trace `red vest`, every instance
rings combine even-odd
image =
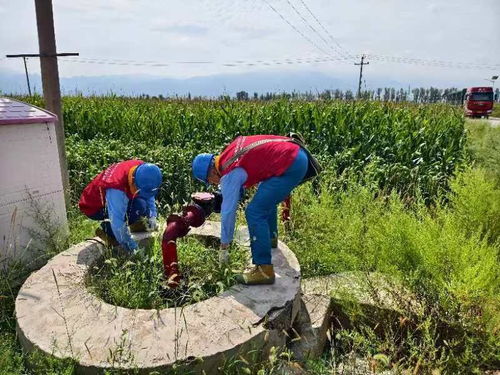
[[[130,160],[116,163],[111,165],[105,170],[95,177],[86,187],[83,191],[79,203],[79,208],[85,215],[90,216],[95,214],[105,207],[105,190],[110,188],[120,190],[126,193],[129,199],[131,199],[135,196],[131,192],[128,179],[128,175],[131,168],[143,164],[144,162],[140,160]]]
[[[244,169],[248,176],[244,186],[248,188],[269,178],[282,175],[294,161],[300,148],[297,144],[289,142],[270,142],[258,146],[250,150],[222,171],[220,175],[225,175],[235,168],[240,167]],[[225,162],[231,159],[235,153],[250,144],[263,139],[282,139],[287,137],[271,135],[256,135],[252,136],[238,136],[232,143],[228,145],[220,155],[218,162],[218,168],[224,166]]]

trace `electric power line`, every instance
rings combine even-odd
[[[296,32],[317,49],[326,55],[329,53],[320,47],[303,33],[294,25],[289,21],[275,8],[266,0],[261,0],[266,4],[285,22]]]
[[[266,66],[279,65],[310,64],[332,62],[346,62],[342,57],[328,55],[327,56],[313,57],[274,59],[267,60],[263,59],[251,60],[217,61],[155,61],[149,60],[145,61],[117,59],[89,58],[81,57],[64,59],[65,62],[84,63],[102,65],[131,66],[166,67],[177,65],[208,65],[232,67],[247,66],[257,66],[262,65]],[[395,63],[453,69],[462,69],[491,70],[500,69],[500,64],[486,63],[477,63],[453,61],[431,60],[416,58],[412,58],[389,56],[370,54],[366,54],[365,57],[376,61],[388,63]],[[361,58],[361,55],[356,55],[357,58]]]
[[[5,56],[5,58],[21,58],[23,59],[26,78],[29,96],[31,96],[31,89],[28,70],[27,63],[27,58],[30,57],[45,58],[49,57],[68,56],[77,56],[80,54],[76,53],[56,53],[52,54],[41,53],[37,54],[10,54]]]
[[[329,57],[290,58],[269,60],[239,60],[223,62],[213,61],[174,61],[170,62],[148,61],[127,60],[113,59],[87,58],[81,58],[66,59],[65,62],[70,62],[87,64],[127,66],[137,66],[160,67],[167,67],[179,64],[188,64],[193,65],[200,64],[205,65],[209,64],[232,67],[244,66],[267,65],[265,66],[277,65],[310,64],[317,63],[322,63],[342,60],[340,57]]]
[[[487,69],[496,70],[500,69],[500,64],[482,63],[458,62],[433,59],[433,60],[418,58],[410,58],[373,54],[367,54],[366,57],[375,60],[383,62],[407,64],[414,65],[438,67],[444,68],[465,69]],[[346,54],[350,57],[361,58],[363,55],[352,55],[351,53],[341,46],[311,10],[303,0],[299,0],[305,8],[323,30],[342,52],[335,50],[335,52],[343,56]],[[290,1],[291,0],[286,0],[287,2],[307,26],[325,42],[324,37],[313,27]],[[286,20],[278,13],[289,25],[290,23]],[[329,48],[333,48],[329,43]]]
[[[477,63],[448,61],[434,60],[430,60],[418,58],[409,58],[371,54],[367,54],[366,57],[378,61],[392,63],[398,63],[414,65],[439,67],[442,68],[465,69],[474,69],[479,70],[486,69],[491,70],[500,69],[500,64]],[[266,0],[261,0],[264,2],[285,22],[300,35],[316,48],[327,55],[332,56],[327,53],[303,33]],[[304,1],[300,0],[304,6],[322,28],[339,48],[345,49],[337,42],[305,3]],[[287,0],[288,3],[302,19],[304,23],[310,27],[314,32],[320,35],[307,21],[293,5]],[[362,55],[353,55],[346,51],[350,57],[361,58]],[[345,62],[343,58],[339,61]]]
[[[478,63],[440,60],[434,59],[413,58],[407,57],[402,57],[382,55],[372,54],[366,54],[366,58],[367,57],[373,60],[392,63],[398,63],[414,65],[425,66],[430,66],[446,68],[463,69],[500,69],[500,64],[488,63]]]
[[[318,35],[321,40],[331,49],[337,54],[341,56],[346,60],[349,60],[349,57],[344,56],[342,51],[340,51],[333,47],[323,36],[323,35],[318,32],[306,19],[291,2],[290,0],[286,0],[287,2],[294,11],[301,19],[305,25],[306,25],[317,35]]]
[[[351,53],[346,49],[341,46],[340,44],[330,33],[323,25],[316,16],[310,9],[307,5],[303,0],[299,0],[309,13],[315,20],[325,32],[333,42],[337,45],[339,49],[344,51],[347,55],[348,56],[352,58],[353,57]]]

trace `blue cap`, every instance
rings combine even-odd
[[[214,154],[204,153],[202,154],[198,154],[193,160],[192,164],[192,168],[193,176],[200,181],[206,184],[208,183],[208,175],[212,162],[214,158]]]
[[[154,164],[149,163],[145,163],[138,166],[135,171],[134,176],[134,183],[138,189],[138,193],[140,197],[148,198],[156,195],[158,191],[162,181],[162,174],[160,168]]]

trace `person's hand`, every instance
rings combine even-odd
[[[229,251],[230,243],[226,244],[221,243],[219,253],[218,255],[220,264],[227,264],[229,261]]]
[[[149,232],[155,231],[159,228],[158,227],[157,221],[155,217],[149,217],[146,226],[146,230]]]

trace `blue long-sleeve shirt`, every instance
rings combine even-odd
[[[157,213],[157,209],[155,200],[156,196],[153,196],[148,199],[147,200],[148,210],[149,208],[149,213],[148,218],[156,218],[158,214]]]
[[[106,199],[108,215],[110,220],[111,228],[116,239],[120,244],[121,246],[130,251],[137,249],[138,245],[133,239],[129,230],[128,225],[125,221],[129,200],[125,192],[115,189],[106,189]],[[157,217],[157,210],[155,202],[155,197],[153,196],[147,200],[147,204],[149,212],[148,217]]]
[[[220,181],[220,186],[223,199],[221,209],[221,244],[228,244],[232,241],[234,234],[236,215],[236,213],[241,194],[241,189],[248,177],[246,171],[242,168],[238,167],[222,177]]]

